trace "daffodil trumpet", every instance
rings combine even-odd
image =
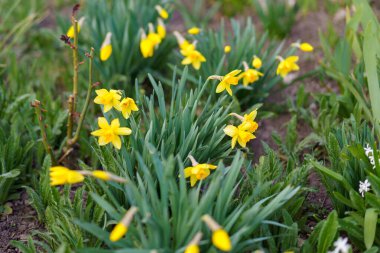
[[[187,245],[184,253],[198,253],[200,252],[199,245],[201,239],[203,234],[200,232],[199,231]]]
[[[166,19],[170,16],[169,15],[167,11],[159,5],[156,5],[155,8],[160,16],[161,18]]]
[[[100,57],[101,61],[105,61],[108,60],[112,53],[112,46],[111,41],[112,33],[108,31],[100,49]]]
[[[297,42],[296,43],[292,43],[291,46],[294,47],[298,48],[299,49],[304,52],[311,52],[315,49],[314,48],[311,44],[305,42],[301,43]]]
[[[206,214],[206,215],[201,216],[203,221],[212,232],[212,242],[216,248],[226,252],[231,250],[232,246],[229,235],[228,234],[211,216]]]
[[[262,62],[260,58],[255,55],[254,56],[252,62],[252,66],[256,69],[257,69],[261,68],[262,64]]]
[[[110,238],[109,236],[110,241],[114,242],[119,240],[127,233],[129,225],[130,225],[135,214],[138,210],[138,208],[134,206],[132,206],[126,213],[122,219],[113,229],[110,234]]]

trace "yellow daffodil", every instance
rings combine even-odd
[[[311,44],[307,43],[293,43],[292,46],[295,47],[299,48],[302,51],[307,52],[311,52],[315,49],[314,48]]]
[[[112,53],[112,46],[111,41],[112,33],[108,32],[106,35],[105,40],[104,40],[100,49],[100,57],[101,61],[105,61],[108,60]]]
[[[82,182],[84,180],[84,176],[79,172],[74,170],[71,170],[65,167],[61,166],[57,166],[55,167],[51,167],[50,170],[50,185],[52,186],[68,184],[73,184]]]
[[[239,81],[239,78],[235,75],[237,75],[242,71],[240,70],[234,70],[224,76],[218,76],[214,75],[209,77],[209,79],[216,79],[220,81],[216,89],[216,93],[220,93],[226,90],[231,97],[232,95],[231,85],[237,85]]]
[[[200,33],[201,29],[197,27],[193,27],[189,29],[188,28],[188,33],[192,35],[196,35]]]
[[[100,170],[97,170],[89,172],[87,171],[86,170],[85,175],[93,176],[94,177],[100,179],[104,181],[113,181],[123,183],[127,182],[127,180],[123,178],[117,176],[109,172],[104,171]]]
[[[217,166],[209,164],[200,164],[190,155],[188,156],[192,163],[192,166],[190,167],[185,168],[184,173],[185,178],[191,177],[190,178],[190,184],[192,188],[195,185],[198,180],[202,180],[209,176],[210,174],[210,170],[216,169],[218,167]]]
[[[146,38],[141,38],[140,45],[140,50],[144,58],[148,58],[153,56],[154,52],[154,48],[155,46],[153,42],[147,38],[145,37]]]
[[[157,33],[161,40],[165,38],[166,36],[166,28],[164,22],[163,23],[162,19],[158,19],[157,32]]]
[[[237,141],[241,147],[245,148],[247,143],[251,140],[255,138],[256,138],[252,133],[247,130],[247,126],[243,124],[241,124],[237,127],[236,127],[232,125],[227,125],[223,130],[225,134],[231,137],[232,137],[231,146],[232,150],[235,146]]]
[[[173,33],[176,38],[178,44],[181,50],[187,51],[190,50],[195,50],[195,45],[190,43],[190,42],[185,39],[178,31],[174,31]]]
[[[200,241],[202,237],[202,233],[200,232],[198,232],[190,242],[187,246],[184,253],[199,253],[200,251],[199,246],[198,246]]]
[[[121,147],[121,140],[120,135],[129,135],[133,132],[130,128],[124,127],[120,127],[120,124],[119,119],[113,119],[110,125],[104,117],[99,117],[98,120],[98,124],[100,128],[100,129],[92,132],[91,135],[99,137],[98,141],[99,145],[106,145],[111,142],[116,149],[120,149]]]
[[[237,117],[242,122],[241,124],[241,128],[243,131],[247,131],[251,133],[253,133],[257,130],[258,126],[258,123],[254,121],[257,115],[257,110],[253,110],[252,112],[248,114],[244,114],[244,116],[239,115],[235,113],[232,113],[229,115]]]
[[[116,109],[120,110],[119,104],[121,98],[120,91],[116,90],[112,90],[112,89],[109,91],[105,89],[100,89],[95,91],[97,95],[98,96],[94,99],[94,103],[99,104],[104,106],[104,112],[107,112],[112,109],[113,106]]]
[[[152,23],[150,23],[148,24],[149,28],[149,32],[147,36],[148,39],[152,42],[155,47],[159,45],[160,44],[162,40],[161,36],[157,33],[155,32],[154,27]]]
[[[282,57],[277,57],[280,61],[279,65],[278,65],[276,73],[278,74],[276,75],[281,75],[283,78],[287,76],[290,72],[294,71],[298,71],[300,69],[298,65],[297,64],[298,59],[299,61],[299,57],[297,56],[290,56],[285,59],[281,58]]]
[[[73,39],[74,37],[74,27],[72,26],[71,25],[66,34],[66,35],[71,38]],[[81,17],[78,22],[78,32],[79,34],[82,25],[83,25],[85,18],[86,17]]]
[[[138,210],[136,207],[132,206],[126,213],[122,219],[114,228],[111,232],[109,237],[110,241],[114,242],[119,240],[127,233],[128,229],[129,226],[133,218],[133,217]]]
[[[193,64],[191,65],[195,68],[193,69],[199,70],[201,66],[202,62],[206,62],[206,58],[200,52],[196,50],[186,49],[188,50],[181,50],[181,54],[185,57],[182,61],[181,64],[186,65]]]
[[[159,5],[156,5],[155,8],[160,16],[161,18],[166,19],[170,16],[169,15],[167,11]]]
[[[244,68],[245,66],[245,71],[238,76],[239,79],[243,78],[243,85],[246,86],[249,84],[256,82],[258,79],[259,81],[260,76],[263,76],[263,73],[260,72],[255,69],[251,69],[249,68],[247,63],[245,62],[243,62]]]
[[[230,45],[226,45],[224,48],[224,53],[228,54],[228,52],[229,54],[231,50],[231,46]]]
[[[119,105],[121,111],[124,117],[124,118],[128,119],[133,111],[138,111],[138,108],[135,102],[132,98],[127,97],[122,100]]]
[[[262,62],[260,58],[255,55],[252,62],[252,66],[257,69],[261,68],[262,64]]]
[[[227,232],[209,215],[206,215],[202,216],[202,219],[206,224],[212,232],[212,242],[215,247],[223,251],[227,252],[231,250],[232,246],[230,238]]]

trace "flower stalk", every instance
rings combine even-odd
[[[34,100],[31,105],[31,106],[35,108],[35,112],[37,116],[41,133],[42,139],[43,144],[46,152],[48,153],[51,158],[52,163],[53,165],[57,164],[53,151],[50,145],[49,145],[47,136],[43,122],[41,104],[42,103],[38,100]]]

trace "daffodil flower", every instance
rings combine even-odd
[[[199,34],[201,30],[199,30],[201,29],[197,27],[193,27],[189,29],[188,28],[188,33],[192,35],[196,35]]]
[[[258,57],[255,55],[254,56],[252,62],[252,66],[256,69],[257,69],[261,68],[262,64],[262,60]]]
[[[202,180],[209,176],[210,174],[210,170],[216,169],[218,167],[217,166],[209,164],[200,164],[195,160],[193,156],[190,155],[188,156],[192,163],[192,166],[190,167],[185,168],[184,173],[185,178],[191,177],[190,178],[190,184],[192,188],[195,184],[196,184],[198,180]]]
[[[100,146],[106,145],[111,142],[116,149],[120,149],[121,147],[121,140],[120,136],[123,135],[129,135],[133,132],[130,128],[124,127],[120,127],[120,124],[119,119],[113,119],[110,125],[104,117],[99,117],[98,120],[98,124],[100,128],[101,129],[91,132],[91,135],[99,137],[98,142]]]
[[[231,46],[230,45],[226,45],[224,48],[224,53],[228,54],[228,52],[229,54],[231,50]]]
[[[230,238],[227,232],[209,215],[206,215],[202,216],[202,219],[208,227],[212,232],[212,242],[215,247],[223,251],[227,252],[231,250],[232,246]]]
[[[110,32],[109,31],[106,35],[105,40],[104,40],[100,49],[100,57],[101,61],[105,61],[108,60],[112,53],[112,46],[111,41],[112,33]]]
[[[113,181],[122,183],[126,183],[126,179],[120,177],[108,172],[100,170],[91,171],[81,170],[71,170],[68,168],[61,166],[50,167],[50,185],[52,186],[68,184],[73,184],[82,182],[86,176],[90,176],[106,181]]]
[[[227,125],[223,130],[225,134],[231,137],[232,137],[231,146],[232,150],[235,146],[237,141],[241,147],[245,148],[247,143],[251,140],[255,138],[256,138],[252,133],[248,131],[247,127],[245,124],[241,124],[237,127],[236,127],[232,125]]]
[[[239,81],[239,77],[235,76],[237,75],[242,71],[240,70],[233,70],[224,76],[220,76],[214,75],[209,77],[208,79],[215,79],[220,81],[216,89],[216,93],[220,93],[226,90],[231,97],[232,95],[231,85],[237,85]]]
[[[244,116],[239,115],[235,113],[232,113],[229,115],[234,116],[240,120],[241,120],[242,124],[241,125],[241,129],[244,131],[249,131],[247,132],[253,133],[256,131],[258,127],[258,123],[254,121],[257,115],[257,110],[254,110],[248,114],[244,114]]]
[[[132,206],[126,213],[122,219],[113,229],[110,234],[110,238],[109,236],[110,241],[115,242],[119,240],[127,233],[128,229],[129,226],[133,218],[133,217],[138,210],[138,208],[134,206]]]
[[[186,65],[193,64],[191,65],[195,68],[193,69],[199,70],[201,66],[202,62],[206,62],[206,58],[203,55],[203,54],[198,51],[194,49],[188,49],[191,47],[189,47],[185,50],[181,50],[181,54],[185,57],[182,61],[181,64]]]
[[[157,33],[161,40],[165,38],[166,36],[166,28],[164,22],[163,23],[162,19],[159,18],[158,21],[157,29]]]
[[[280,61],[279,65],[278,65],[276,73],[278,74],[276,75],[281,75],[283,78],[287,76],[290,72],[294,71],[298,71],[300,69],[298,65],[297,64],[298,59],[299,61],[299,57],[297,56],[290,56],[285,59],[281,58],[283,57],[278,56],[277,59],[281,60]]]
[[[251,69],[249,68],[247,63],[245,62],[243,62],[244,68],[245,66],[245,71],[238,76],[239,79],[243,78],[243,85],[245,86],[249,86],[247,85],[256,82],[258,79],[259,81],[260,76],[263,76],[263,73],[260,72],[255,69]]]
[[[143,57],[146,58],[152,57],[154,53],[155,44],[149,39],[147,37],[144,31],[142,31],[140,43],[140,50]]]
[[[111,89],[110,91],[109,91],[105,89],[100,89],[95,91],[97,95],[98,96],[94,99],[94,103],[99,104],[104,106],[104,112],[107,112],[112,109],[113,106],[116,109],[120,110],[119,103],[120,105],[121,94],[120,96],[120,91]]]
[[[198,253],[200,252],[199,245],[200,241],[202,237],[202,233],[200,232],[198,232],[190,242],[187,246],[184,253]]]
[[[161,18],[166,19],[170,16],[169,15],[167,11],[159,5],[156,5],[155,8],[160,16]]]
[[[305,43],[293,43],[292,46],[298,48],[302,51],[307,52],[311,52],[315,49],[314,48],[311,44],[307,43],[303,42]]]
[[[79,172],[74,170],[71,170],[65,167],[61,166],[50,167],[50,185],[53,186],[68,184],[73,184],[82,182],[84,180],[84,176]]]
[[[132,98],[127,97],[122,100],[119,105],[119,109],[120,109],[125,119],[128,119],[133,111],[138,111],[138,108],[135,102]]]
[[[178,31],[174,31],[173,34],[176,38],[178,44],[181,50],[186,50],[184,51],[191,50],[195,50],[195,45],[190,43],[190,42],[185,39]]]
[[[149,32],[147,36],[148,39],[152,42],[155,47],[156,47],[160,44],[162,40],[161,36],[157,33],[155,32],[154,27],[152,23],[150,23],[148,24],[149,28]]]
[[[72,26],[71,25],[66,34],[66,35],[71,38],[73,39],[74,37],[74,27]],[[79,34],[82,25],[83,25],[85,18],[86,17],[81,17],[78,22],[78,32]]]

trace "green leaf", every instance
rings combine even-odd
[[[369,249],[371,248],[374,242],[375,237],[376,233],[377,222],[378,216],[378,211],[374,208],[369,208],[371,209],[367,209],[365,214],[364,221],[364,240],[366,248]]]
[[[319,235],[318,240],[317,252],[320,253],[326,253],[333,242],[335,238],[338,228],[339,225],[337,212],[334,209],[334,211],[330,213],[328,217],[324,223]]]

